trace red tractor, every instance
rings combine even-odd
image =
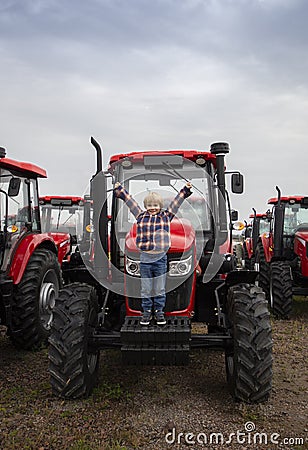
[[[256,258],[257,270],[259,270],[259,284],[265,292],[269,300],[273,313],[278,317],[284,319],[289,318],[292,308],[292,303],[293,295],[308,295],[308,197],[302,196],[287,196],[281,197],[281,192],[277,186],[278,197],[269,199],[268,203],[273,205],[272,212],[273,219],[271,222],[270,232],[260,236],[256,247]]]
[[[0,198],[0,256],[1,260],[0,275],[0,323],[7,327],[7,333],[16,347],[26,349],[36,349],[46,342],[49,335],[52,318],[52,310],[56,297],[61,286],[61,276],[60,265],[70,246],[69,235],[42,233],[39,208],[38,187],[38,178],[46,178],[46,171],[32,164],[16,161],[5,157],[5,150],[0,148],[0,177],[1,181]]]
[[[77,282],[66,286],[60,291],[54,310],[51,336],[49,340],[49,370],[53,394],[65,398],[77,398],[90,395],[97,379],[100,349],[121,348],[123,363],[134,365],[184,365],[188,363],[190,348],[221,348],[225,353],[227,379],[234,397],[244,402],[259,402],[267,399],[271,390],[272,368],[272,344],[270,318],[264,293],[255,283],[257,272],[237,270],[231,244],[231,210],[225,185],[225,155],[230,151],[227,143],[211,144],[211,151],[179,150],[136,152],[111,156],[107,172],[102,170],[102,157],[99,145],[92,137],[91,141],[97,152],[97,171],[91,180],[90,193],[93,211],[92,234],[93,254],[85,264],[90,280],[86,283]],[[145,327],[140,324],[141,310],[140,287],[140,252],[136,246],[136,227],[134,218],[126,206],[113,194],[113,185],[119,181],[140,204],[148,190],[160,192],[163,198],[172,198],[188,180],[192,183],[193,195],[181,205],[178,216],[171,221],[171,244],[167,254],[168,266],[166,286],[167,298],[165,310],[167,324],[163,326],[152,323]],[[232,192],[243,193],[243,176],[238,172],[233,172],[231,180]],[[203,322],[202,333],[191,333],[194,322]]]
[[[256,247],[259,239],[259,236],[268,233],[270,229],[271,215],[270,210],[265,213],[257,213],[253,208],[254,214],[250,214],[249,218],[253,221],[245,227],[245,232],[243,246],[243,258],[245,265],[244,264],[245,269],[250,270],[254,269]]]
[[[89,252],[91,220],[90,216],[91,206],[90,200],[85,195],[85,198],[77,196],[45,196],[40,198],[40,203],[42,230],[52,234],[69,233],[71,245],[70,251],[65,257],[62,262],[62,273],[65,284],[79,280],[85,273],[82,267],[83,263],[82,254]]]

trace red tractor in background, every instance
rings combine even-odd
[[[269,233],[266,233],[260,236],[256,248],[255,259],[259,273],[259,284],[265,292],[269,300],[272,311],[278,317],[284,319],[289,318],[292,308],[292,301],[293,295],[308,295],[308,197],[302,196],[287,196],[281,197],[280,189],[276,187],[278,194],[276,198],[269,199],[268,204],[273,205],[272,210],[272,219]]]
[[[243,246],[243,255],[244,265],[245,269],[250,270],[254,269],[256,247],[259,239],[259,236],[269,232],[270,228],[271,218],[271,214],[270,210],[265,213],[257,213],[253,207],[254,214],[250,214],[249,218],[252,219],[252,222],[248,224],[246,223]]]
[[[110,158],[108,170],[102,171],[102,157],[100,145],[92,137],[91,141],[97,152],[97,170],[90,183],[92,218],[91,240],[93,244],[93,252],[85,263],[88,281],[69,284],[60,291],[53,312],[52,332],[49,341],[49,371],[53,394],[63,398],[78,398],[90,395],[97,381],[100,349],[121,348],[123,363],[133,365],[188,365],[190,348],[221,348],[225,354],[227,379],[234,398],[247,402],[260,402],[267,399],[271,391],[272,369],[272,344],[270,318],[264,293],[255,283],[257,272],[237,270],[231,243],[231,209],[225,185],[225,155],[230,151],[227,143],[211,144],[211,151],[182,150],[148,151],[114,155]],[[135,220],[126,205],[113,194],[113,185],[119,181],[141,205],[148,190],[159,192],[165,198],[173,198],[188,180],[192,183],[193,195],[181,205],[178,215],[171,222],[171,244],[167,254],[168,264],[166,287],[167,297],[165,311],[167,324],[162,327],[153,322],[147,327],[140,325],[141,309],[140,286],[140,253],[135,244],[136,227]],[[233,193],[243,193],[243,176],[238,172],[232,172],[231,184]],[[202,334],[192,333],[192,324],[202,322]]]
[[[70,239],[68,234],[51,233],[42,233],[41,228],[38,191],[38,178],[46,178],[46,170],[32,164],[13,160],[5,157],[5,149],[0,148],[0,178],[1,182],[0,197],[0,313],[0,324],[7,326],[7,334],[16,347],[31,350],[40,348],[42,344],[46,342],[49,335],[52,318],[52,309],[62,281],[60,266],[70,247]]]
[[[71,247],[69,252],[63,260],[61,265],[63,279],[65,284],[76,281],[81,281],[80,277],[84,275],[82,254],[89,251],[90,242],[91,220],[91,204],[90,200],[86,195],[84,198],[79,196],[64,196],[51,195],[40,197],[39,201],[40,205],[42,228],[43,232],[51,233],[51,235],[62,233],[70,234]]]

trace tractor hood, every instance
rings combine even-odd
[[[308,277],[308,229],[303,231],[299,231],[295,233],[294,246],[294,252],[300,257],[302,274],[304,277]]]
[[[294,245],[295,253],[299,254],[298,253],[297,249],[303,247],[305,250],[308,243],[308,229],[306,232],[306,230],[304,231],[299,231],[295,233]]]
[[[296,232],[295,236],[295,240],[296,239],[302,240],[308,242],[308,229],[306,230]]]
[[[195,233],[193,228],[190,222],[186,219],[182,219],[174,218],[171,223],[170,226],[171,244],[168,253],[180,253],[188,251],[194,244],[195,240]],[[126,236],[126,250],[129,252],[140,252],[136,245],[136,222],[132,227],[130,231]]]

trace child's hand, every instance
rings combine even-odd
[[[116,182],[114,186],[114,189],[116,189],[121,186],[120,182]]]
[[[186,185],[187,188],[190,189],[192,188],[192,184],[189,182],[187,182]]]

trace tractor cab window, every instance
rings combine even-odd
[[[308,228],[308,205],[304,205],[297,203],[291,204],[287,203],[285,208],[284,229],[284,234],[294,234],[300,226]]]
[[[175,176],[168,176],[152,173],[151,174],[134,172],[130,169],[128,178],[123,184],[125,188],[133,197],[138,203],[141,208],[144,209],[143,200],[147,193],[153,191],[159,193],[164,200],[163,208],[167,209],[169,205],[177,194],[184,186],[186,180]],[[184,201],[177,214],[177,217],[189,220],[196,231],[211,231],[211,213],[209,205],[207,201],[209,198],[209,190],[208,181],[202,169],[203,178],[193,176],[198,174],[191,173],[189,179],[193,186],[192,189],[193,194]],[[136,220],[125,205],[120,203],[119,206],[118,225],[124,231],[129,231],[130,227]],[[186,178],[188,174],[182,175]]]
[[[270,228],[270,221],[267,219],[260,218],[260,225],[259,232],[260,234],[267,233],[269,232]]]
[[[0,176],[0,208],[1,222],[0,227],[1,231],[6,231],[19,234],[26,228],[36,231],[38,228],[39,219],[36,180],[29,180],[25,178],[19,177],[20,183],[19,189],[12,195],[10,188],[10,180],[15,177],[8,171],[1,169]]]
[[[0,169],[0,254],[2,270],[5,270],[7,264],[15,241],[19,238],[20,235],[29,231],[35,231],[39,229],[39,220],[38,201],[36,180],[30,180],[12,173],[5,169]]]
[[[36,180],[31,179],[29,183],[30,193],[31,216],[32,230],[33,231],[39,231],[40,229],[40,224],[39,226],[40,218],[39,212],[38,193],[37,180]]]
[[[80,204],[73,204],[67,205],[59,203],[61,204],[53,204],[47,203],[41,205],[42,232],[55,232],[67,233],[71,235],[77,241],[77,228],[79,233],[82,226],[79,225],[83,223],[83,208],[78,205]]]

